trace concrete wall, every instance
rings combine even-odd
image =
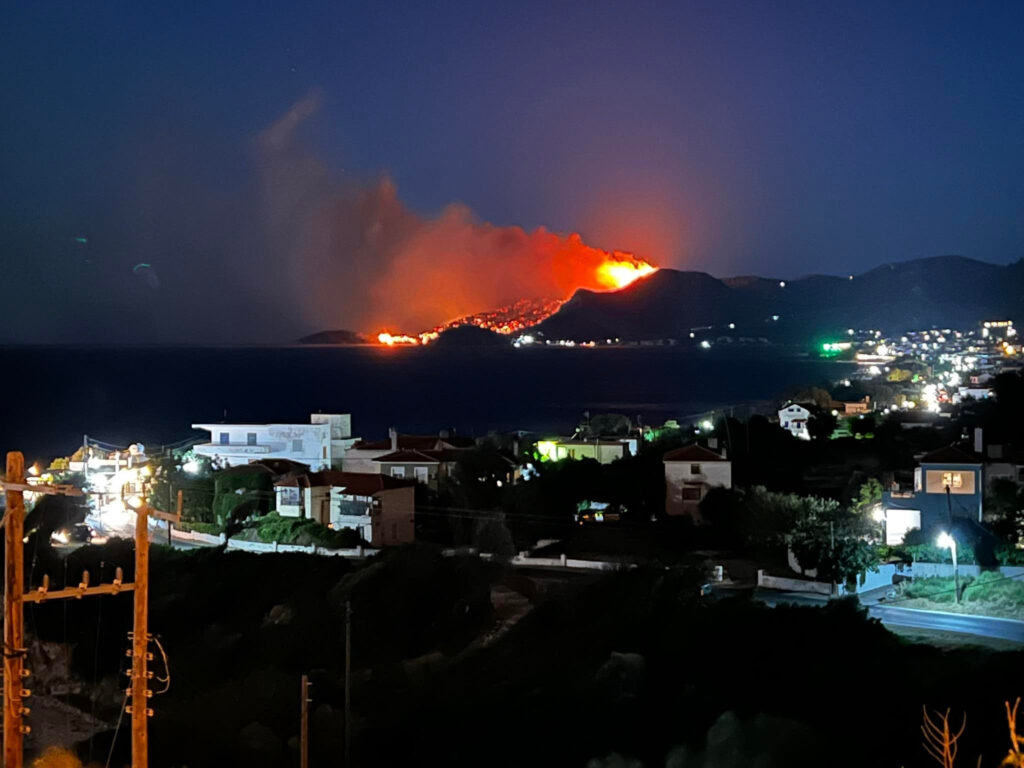
[[[412,542],[415,538],[415,486],[380,491],[375,495],[380,501],[379,509],[374,510],[371,542],[375,547],[394,546]]]
[[[949,578],[954,575],[952,564],[942,563],[936,563],[914,562],[910,570],[914,578],[944,577]],[[1007,577],[1024,577],[1024,566],[1002,566],[997,569],[1000,574]],[[968,576],[977,577],[981,571],[980,565],[974,565],[960,564],[958,569],[961,576]]]

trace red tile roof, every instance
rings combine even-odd
[[[457,460],[459,451],[455,450],[445,449],[441,450],[400,450],[378,457],[375,461],[382,463],[415,464],[450,462]]]
[[[663,456],[663,461],[672,462],[698,462],[727,461],[728,459],[713,451],[696,444],[692,444],[669,452]]]

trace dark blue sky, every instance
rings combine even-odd
[[[320,108],[296,129],[302,150],[274,163],[314,163],[318,182],[296,185],[292,208],[387,173],[411,211],[428,217],[459,201],[493,224],[579,232],[593,245],[639,251],[665,266],[786,277],[812,272],[856,273],[884,262],[951,253],[1002,263],[1024,256],[1024,11],[1022,3],[720,2],[177,3],[133,2],[17,3],[6,8],[0,43],[4,87],[0,95],[0,264],[4,289],[16,292],[0,309],[0,341],[281,339],[317,324],[292,308],[301,298],[292,244],[267,204],[256,138],[303,97],[318,92]],[[338,289],[339,311],[322,324],[347,322],[344,287]],[[356,286],[359,261],[346,264]]]

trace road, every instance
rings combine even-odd
[[[1024,643],[1024,622],[1007,619],[932,611],[904,608],[865,601],[870,617],[878,619],[887,625],[955,632]],[[827,602],[827,597],[813,594],[757,589],[754,597],[769,605],[776,605],[782,603],[820,606]]]

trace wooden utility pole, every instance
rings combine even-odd
[[[308,754],[308,706],[310,702],[309,693],[309,682],[307,674],[303,674],[301,678],[301,709],[300,738],[300,768],[308,768],[309,763]]]
[[[346,766],[350,765],[351,743],[351,619],[352,614],[350,601],[346,601],[345,608],[346,615],[345,620],[345,664],[344,725],[345,730],[344,745],[344,757]]]
[[[24,616],[22,604],[24,570],[23,557],[24,491],[11,489],[6,487],[5,538],[4,627],[3,655],[4,659],[3,748],[5,768],[21,768],[23,757],[23,737],[31,728],[22,722],[22,716],[29,711],[23,704],[23,699],[31,693],[22,687],[22,680],[29,673],[23,668],[24,648]],[[20,452],[9,452],[6,461],[6,482],[15,485],[25,484],[24,459]]]
[[[149,655],[148,615],[149,555],[148,506],[143,502],[136,511],[134,621],[132,637],[132,647],[131,704],[125,708],[132,715],[132,768],[148,768],[148,718],[153,712],[148,706],[148,699],[152,694],[147,686],[149,677],[147,666]]]
[[[81,496],[83,491],[68,485],[28,485],[25,481],[23,454],[10,451],[7,455],[7,475],[3,485],[6,495],[7,508],[2,523],[5,529],[4,656],[3,748],[4,768],[23,768],[23,736],[32,729],[21,721],[30,711],[23,703],[31,691],[22,687],[22,680],[30,674],[24,667],[24,604],[28,602],[41,603],[52,600],[116,594],[135,589],[135,623],[133,636],[132,696],[139,706],[128,708],[133,717],[133,768],[147,768],[147,747],[146,718],[153,713],[147,706],[150,693],[146,688],[150,674],[145,667],[149,659],[147,630],[149,545],[148,536],[148,518],[150,514],[175,521],[177,517],[150,511],[144,503],[137,511],[136,534],[136,583],[123,584],[120,567],[112,583],[89,587],[89,572],[84,571],[78,587],[65,585],[61,590],[49,591],[49,577],[44,575],[42,585],[25,592],[23,579],[24,493],[28,491],[35,494]]]

